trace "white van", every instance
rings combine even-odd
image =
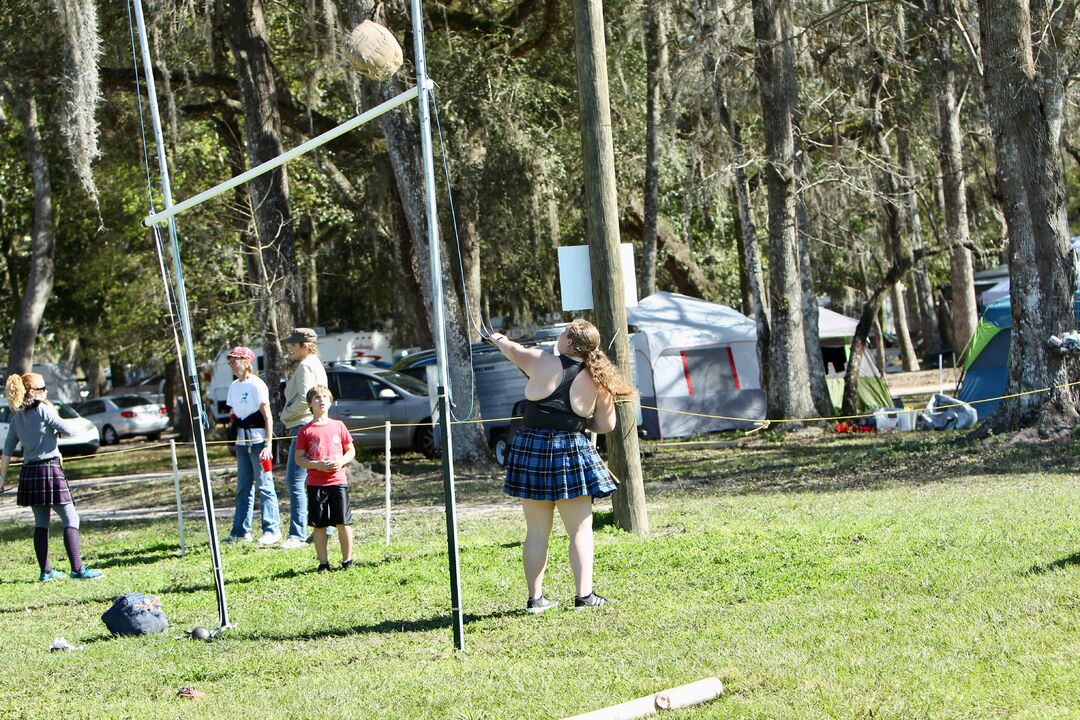
[[[382,361],[391,362],[394,352],[388,335],[378,331],[364,331],[324,334],[316,327],[320,359],[327,367],[340,364],[355,365]],[[226,403],[228,389],[234,378],[227,362],[228,349],[223,349],[215,359],[210,383],[207,389],[208,410],[216,422],[226,422],[229,417],[229,409]],[[256,355],[255,372],[260,375],[265,371],[263,350],[261,346],[251,346]],[[275,392],[276,388],[270,388],[270,392]]]

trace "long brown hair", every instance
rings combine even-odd
[[[632,398],[637,395],[635,388],[626,382],[619,368],[613,364],[600,347],[600,334],[596,327],[586,319],[578,318],[571,322],[567,329],[567,335],[574,355],[582,357],[591,377],[602,390],[617,399]]]

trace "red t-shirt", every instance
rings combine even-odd
[[[348,450],[353,442],[346,426],[340,420],[330,419],[324,424],[310,423],[300,430],[296,439],[296,452],[304,451],[307,459],[313,461],[341,458]],[[308,468],[306,484],[312,486],[348,485],[346,467],[343,466],[334,472]]]

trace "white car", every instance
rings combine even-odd
[[[93,454],[98,450],[100,443],[100,436],[97,427],[90,421],[82,417],[68,404],[61,402],[52,402],[61,418],[77,426],[80,430],[73,436],[61,436],[58,440],[58,446],[65,457],[80,455]],[[6,440],[10,425],[10,416],[11,412],[6,399],[0,398],[0,447]],[[16,454],[21,454],[21,447],[16,446]]]
[[[143,435],[152,441],[158,440],[162,432],[169,428],[170,422],[166,406],[142,396],[129,395],[116,397],[105,397],[85,401],[76,405],[76,411],[99,428],[102,445],[117,444],[121,438]]]

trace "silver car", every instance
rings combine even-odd
[[[385,446],[385,421],[393,423],[391,431],[391,449],[412,449],[430,458],[439,456],[431,426],[415,424],[431,422],[431,408],[427,384],[408,375],[386,369],[362,366],[333,365],[327,369],[328,385],[335,399],[329,415],[347,425],[357,448],[380,448]]]
[[[168,412],[165,406],[144,396],[126,395],[115,397],[106,397],[85,401],[75,406],[80,415],[89,420],[100,430],[101,444],[108,445],[115,444],[123,438],[144,435],[150,440],[157,440],[170,424]]]

